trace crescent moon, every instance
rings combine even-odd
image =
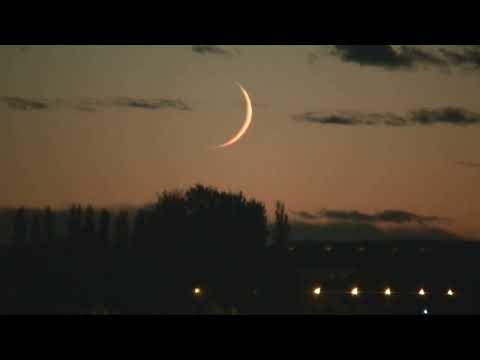
[[[241,139],[251,124],[253,112],[250,98],[246,90],[237,81],[236,84],[240,89],[244,97],[246,105],[246,115],[245,120],[242,126],[236,135],[224,144],[217,146],[217,148],[226,148],[234,144]]]

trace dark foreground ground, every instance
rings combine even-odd
[[[4,249],[0,255],[0,314],[257,314],[424,314],[480,314],[479,284],[480,264],[480,246],[471,243],[439,244],[417,244],[405,245],[357,243],[338,245],[329,244],[305,245],[283,249],[269,249],[253,255],[223,254],[185,254],[128,249],[99,252],[83,252],[64,250],[32,250]],[[387,298],[383,292],[386,287],[391,287],[392,295]],[[358,286],[359,294],[355,298],[349,291]],[[416,291],[425,288],[426,296],[419,296]],[[322,288],[319,296],[313,292],[316,287]],[[447,296],[447,289],[454,290],[454,296]]]

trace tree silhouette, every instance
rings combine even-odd
[[[67,229],[70,245],[73,245],[74,240],[75,236],[75,205],[72,205],[69,210],[68,218],[67,223]]]
[[[117,214],[115,221],[115,246],[121,249],[129,248],[129,226],[128,211],[122,211]]]
[[[284,203],[276,202],[273,231],[276,247],[266,248],[267,226],[266,208],[262,203],[238,193],[220,191],[214,188],[196,185],[184,192],[166,191],[159,195],[157,203],[138,209],[134,218],[131,238],[129,213],[123,210],[114,216],[105,209],[98,213],[91,205],[83,211],[80,205],[72,205],[67,215],[67,235],[75,249],[41,248],[53,244],[54,230],[59,241],[64,223],[64,212],[56,212],[48,207],[42,211],[19,208],[14,214],[6,213],[13,228],[13,246],[23,249],[6,249],[0,252],[2,270],[0,274],[0,310],[5,313],[91,313],[93,309],[104,308],[115,313],[174,313],[209,312],[215,309],[220,314],[234,308],[243,313],[305,313],[327,310],[337,312],[333,303],[338,302],[340,313],[349,308],[348,293],[343,301],[334,296],[330,302],[318,301],[311,292],[317,281],[324,281],[334,292],[336,287],[346,288],[354,280],[363,282],[367,295],[369,284],[390,284],[393,275],[399,294],[418,281],[418,273],[426,274],[429,282],[461,291],[471,284],[475,295],[448,298],[448,307],[455,306],[462,312],[478,311],[478,276],[470,274],[466,279],[464,269],[473,268],[480,253],[480,246],[462,245],[456,240],[453,252],[445,251],[445,260],[428,249],[422,239],[401,246],[397,238],[390,244],[365,243],[336,244],[334,252],[322,243],[299,243],[295,252],[282,251],[288,244],[290,226]],[[386,308],[378,305],[387,298],[366,296],[357,298],[374,312],[383,312]],[[460,263],[465,260],[469,264],[443,269],[444,261]],[[439,271],[423,271],[430,258]],[[408,301],[399,311],[408,313],[413,302]],[[120,249],[107,250],[112,239]],[[368,248],[360,261],[359,246]],[[394,242],[398,253],[393,260],[391,248]],[[439,311],[442,299],[430,304]],[[358,261],[366,263],[367,267],[352,266]],[[373,271],[372,264],[380,269],[388,267],[387,271]],[[418,257],[418,247],[428,250]],[[33,247],[33,251],[26,251],[26,242]],[[130,249],[130,240],[134,241],[135,249]],[[397,276],[401,269],[408,274]],[[90,249],[94,239],[100,240]],[[451,272],[459,269],[452,279]],[[364,311],[356,307],[350,311]],[[191,291],[198,286],[199,292]]]
[[[13,236],[14,246],[21,248],[25,246],[26,234],[27,230],[26,221],[25,211],[24,207],[22,207],[17,210],[14,221]]]
[[[264,204],[256,200],[250,200],[247,204],[247,210],[249,214],[250,233],[248,238],[250,238],[252,243],[250,246],[257,250],[266,246],[266,241],[268,234],[268,221]]]
[[[53,212],[52,212],[50,207],[48,206],[45,210],[45,230],[46,242],[48,246],[53,246],[54,244],[54,232],[55,228],[54,223],[54,217]]]
[[[254,200],[247,200],[242,193],[234,193],[220,192],[214,188],[197,185],[187,191],[185,195],[185,203],[188,216],[188,223],[193,244],[198,248],[230,255],[253,252],[266,245],[267,225],[266,211],[263,204]]]
[[[94,208],[90,205],[86,207],[85,214],[85,221],[82,233],[83,233],[83,240],[85,243],[86,247],[93,249],[97,242],[96,241],[95,215]]]
[[[165,250],[177,250],[183,246],[186,238],[186,226],[187,222],[185,202],[182,192],[176,191],[164,192],[159,197],[154,209],[151,227],[151,236],[149,236],[149,243],[155,247],[160,247]],[[157,243],[160,239],[161,243]]]
[[[140,248],[145,247],[147,239],[148,232],[147,223],[147,213],[146,215],[147,210],[143,209],[139,209],[135,215],[133,235],[134,246]]]
[[[103,209],[100,214],[99,236],[99,245],[101,249],[106,249],[109,247],[110,231],[110,226],[111,216],[108,210],[104,209]]]
[[[83,248],[85,244],[85,240],[82,235],[83,231],[84,218],[84,214],[83,209],[81,205],[76,206],[75,221],[75,228],[76,246],[79,248]]]
[[[31,241],[30,242],[33,247],[40,247],[42,244],[42,233],[41,228],[40,215],[36,213],[35,212],[32,216],[31,230],[30,233],[31,237]]]
[[[277,201],[276,203],[275,216],[275,220],[273,232],[274,242],[277,246],[282,247],[286,247],[288,242],[288,238],[290,230],[290,226],[288,220],[288,216],[285,212],[285,205],[281,202]]]
[[[219,302],[233,304],[237,295],[235,287],[241,288],[242,281],[261,273],[261,267],[254,268],[265,245],[267,232],[266,210],[263,204],[252,199],[248,199],[241,193],[223,192],[211,187],[197,185],[185,191],[164,191],[158,198],[156,203],[136,210],[130,237],[130,218],[128,212],[122,211],[113,216],[105,208],[97,215],[92,205],[82,209],[82,205],[72,204],[66,215],[67,234],[65,239],[70,242],[70,248],[60,251],[51,246],[41,249],[46,245],[53,245],[54,217],[57,213],[48,207],[40,212],[33,212],[31,239],[41,256],[24,257],[26,263],[38,273],[28,275],[28,286],[34,294],[40,287],[53,308],[69,304],[75,309],[79,307],[90,308],[99,303],[107,304],[127,310],[132,306],[138,309],[162,309],[166,311],[179,311],[187,306],[191,298],[184,288],[197,284],[208,289],[207,295],[218,290]],[[22,243],[21,238],[25,238],[25,210],[19,210],[16,215],[14,236],[17,246]],[[29,306],[45,307],[39,295],[36,302],[31,301]],[[158,281],[169,289],[168,294],[160,288],[150,286]],[[111,239],[116,249],[107,251]],[[58,221],[63,223],[63,216],[59,215]],[[131,240],[136,249],[130,250]]]
[[[75,205],[75,204],[71,206],[69,213],[68,226],[69,237],[70,241],[70,245],[75,248],[81,247],[83,245],[82,242],[83,215],[83,211],[81,205]]]

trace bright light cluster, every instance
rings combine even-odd
[[[360,295],[360,291],[359,287],[356,286],[352,288],[348,292],[351,296],[356,297]],[[321,287],[317,286],[312,289],[312,296],[317,297],[321,295],[323,291]],[[203,289],[199,287],[192,288],[192,294],[198,297],[203,294]],[[383,291],[383,295],[386,297],[390,297],[393,295],[393,291],[391,287],[386,287]],[[456,296],[456,292],[451,288],[446,290],[445,296],[452,297]],[[417,296],[423,297],[427,296],[427,292],[424,288],[420,288],[417,292]],[[258,295],[256,289],[252,291],[254,295]]]
[[[356,286],[352,288],[347,292],[350,296],[356,297],[360,295],[360,290],[358,286]],[[386,287],[382,292],[382,294],[386,297],[390,297],[394,295],[394,292],[391,287]],[[324,290],[320,287],[314,287],[312,291],[313,296],[318,297],[323,291]],[[428,295],[427,291],[423,288],[421,288],[416,291],[417,296],[421,297],[425,297]],[[444,296],[452,297],[456,296],[456,292],[453,289],[449,288],[444,294],[446,295]],[[372,291],[372,294],[380,294],[377,292],[373,293]],[[337,293],[339,292],[333,291],[333,293]],[[369,293],[368,291],[367,294]]]

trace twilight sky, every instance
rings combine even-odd
[[[73,202],[96,205],[141,204],[155,200],[156,192],[201,183],[244,193],[263,201],[271,213],[276,200],[284,200],[294,219],[314,221],[325,219],[396,223],[415,221],[435,222],[439,226],[464,235],[480,237],[480,54],[480,45],[390,46],[386,45],[255,46],[0,46],[0,206],[66,206]],[[238,144],[223,150],[211,150],[211,146],[223,143],[236,133],[244,120],[244,102],[235,81],[241,82],[254,102],[252,126]]]

